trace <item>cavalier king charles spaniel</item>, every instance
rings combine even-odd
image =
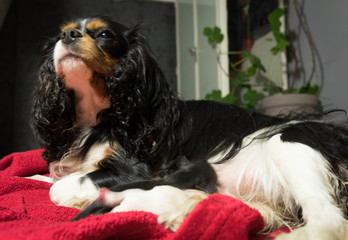
[[[171,89],[150,50],[146,39],[139,31],[139,26],[129,28],[100,16],[70,22],[62,26],[60,34],[46,43],[41,56],[38,85],[35,92],[33,108],[32,125],[38,141],[44,149],[43,157],[48,163],[54,182],[50,191],[50,197],[55,204],[84,209],[75,219],[109,211],[146,210],[159,214],[160,222],[177,221],[182,218],[180,208],[188,206],[182,214],[187,214],[197,202],[211,193],[220,193],[232,196],[259,210],[265,221],[265,233],[285,226],[294,229],[290,234],[281,234],[278,239],[348,239],[348,226],[346,216],[348,170],[348,130],[332,123],[293,117],[270,117],[231,105],[210,101],[184,101]],[[148,199],[159,199],[156,204]]]

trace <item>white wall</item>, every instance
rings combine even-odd
[[[194,99],[204,99],[207,93],[211,93],[212,90],[219,88],[218,75],[216,56],[216,50],[210,46],[206,37],[204,36],[203,31],[205,27],[212,27],[217,25],[216,20],[216,10],[215,1],[209,0],[199,0],[195,1],[191,0],[178,0],[176,9],[177,13],[177,44],[178,54],[177,58],[178,64],[178,89],[182,98],[187,100]],[[190,53],[190,49],[197,51],[194,53]]]
[[[324,73],[324,83],[321,94],[321,100],[325,109],[336,108],[340,108],[348,111],[348,43],[348,0],[298,0],[299,3],[304,3],[304,10],[309,27],[322,61]],[[307,78],[310,73],[311,56],[309,48],[303,32],[301,31],[299,41],[296,46],[300,46],[302,56],[304,60]],[[298,21],[292,5],[290,8],[290,29],[297,29],[298,25]],[[347,116],[343,114],[336,116],[336,121],[348,120]],[[315,80],[320,80],[319,71],[315,76]],[[318,61],[316,66],[319,68]]]
[[[197,25],[198,29],[198,35],[199,67],[200,95],[200,99],[204,99],[206,94],[211,92],[214,89],[218,89],[218,79],[216,57],[216,50],[209,45],[207,38],[203,35],[203,31],[205,27],[212,27],[216,25],[215,6],[215,2],[210,0],[210,4],[204,4],[203,5],[201,1],[197,1],[197,17],[198,21]]]

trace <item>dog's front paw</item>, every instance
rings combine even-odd
[[[150,190],[147,191],[139,189],[130,189],[120,192],[113,192],[106,189],[101,189],[99,199],[98,197],[97,203],[102,206],[113,208],[111,212],[138,211],[146,211],[158,215],[158,222],[172,231],[176,231],[189,212],[191,212],[197,203],[208,196],[208,195],[200,191],[194,190],[183,190],[170,186],[158,186]]]
[[[99,197],[99,191],[95,185],[93,184],[91,180],[87,178],[82,181],[81,182],[81,178],[86,174],[78,173],[73,173],[55,182],[52,186],[50,190],[50,197],[52,202],[59,206],[74,207],[72,208],[84,209],[95,200]]]

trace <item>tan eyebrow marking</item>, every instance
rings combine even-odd
[[[91,31],[99,29],[103,27],[106,27],[107,25],[106,23],[96,20],[94,20],[90,22],[87,25],[87,29]]]
[[[62,26],[61,29],[62,32],[66,30],[73,29],[77,29],[77,24],[72,22],[70,23],[68,23]]]
[[[101,49],[97,47],[94,40],[90,37],[84,37],[80,39],[79,40],[79,55],[86,63],[89,67],[95,71],[104,75],[110,75],[117,60],[115,59],[111,56]]]

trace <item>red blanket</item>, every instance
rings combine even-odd
[[[263,228],[263,220],[259,213],[236,199],[223,195],[215,194],[200,202],[185,220],[176,233],[172,233],[157,223],[157,217],[153,214],[145,212],[132,212],[114,213],[89,217],[76,222],[69,222],[80,210],[64,207],[55,206],[50,200],[48,195],[51,184],[22,177],[48,173],[45,163],[41,157],[41,149],[20,153],[14,153],[0,160],[0,239],[52,239],[115,239],[163,239],[167,240],[182,239],[206,239],[263,240],[271,236],[260,236],[256,233]]]

